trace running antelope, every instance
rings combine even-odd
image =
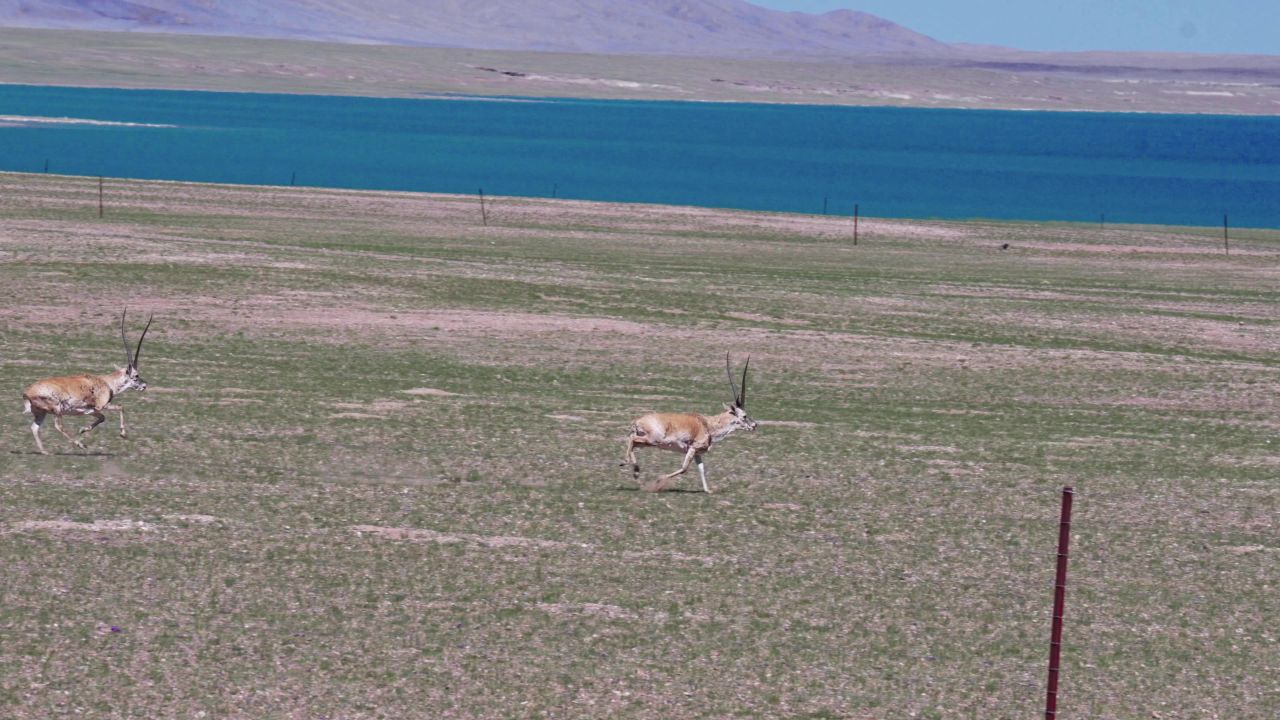
[[[653,483],[641,486],[646,492],[658,492],[666,489],[675,477],[686,472],[692,462],[697,464],[704,492],[711,493],[704,470],[703,457],[713,444],[738,429],[754,431],[758,423],[746,415],[745,406],[749,355],[742,371],[741,388],[735,385],[728,354],[726,354],[726,371],[733,395],[733,404],[725,404],[725,411],[717,415],[709,416],[696,413],[653,413],[644,415],[634,421],[627,443],[624,466],[630,465],[635,478],[639,479],[640,467],[635,458],[635,446],[649,446],[684,453],[683,461],[679,469],[663,476]]]
[[[121,338],[125,353],[126,365],[112,373],[104,375],[85,374],[46,378],[33,383],[24,392],[24,412],[33,415],[31,428],[39,453],[47,454],[40,437],[40,428],[47,415],[54,415],[54,427],[78,448],[85,449],[83,442],[67,434],[61,423],[62,416],[94,415],[94,423],[78,431],[82,435],[88,433],[107,419],[102,410],[112,410],[120,413],[120,437],[127,437],[123,409],[110,403],[117,394],[132,389],[145,390],[148,384],[138,375],[138,357],[143,341],[151,323],[149,318],[132,356],[125,337],[125,313],[121,313]]]

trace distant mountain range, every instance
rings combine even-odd
[[[380,0],[363,4],[349,0],[239,0],[231,3],[208,0],[0,0],[0,27],[153,32],[484,49],[599,53],[794,58],[882,55],[947,55],[952,47],[879,17],[847,9],[818,14],[770,10],[741,0]]]

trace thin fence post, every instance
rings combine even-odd
[[[824,216],[828,214],[828,202],[829,198],[824,195],[823,206],[823,214]]]
[[[291,173],[291,177],[290,184],[291,187],[296,185],[296,171],[292,171]]]
[[[101,218],[104,216],[104,178],[100,175],[98,186],[98,217]]]
[[[1061,645],[1067,575],[1072,505],[1074,491],[1072,487],[1064,487],[1062,493],[1055,589],[1047,688],[1045,716],[1046,720],[1055,720],[1057,709],[1057,699],[1060,665]]]
[[[854,231],[853,244],[856,246],[858,243],[859,210],[859,205],[855,203],[854,212]]]
[[[1229,254],[1228,220],[1228,215],[1224,213],[1223,222],[1223,228],[1224,250],[1225,254]]]
[[[481,211],[482,213],[482,222],[484,226],[487,226],[487,213],[485,205],[485,198],[484,193],[482,187],[478,191]]]

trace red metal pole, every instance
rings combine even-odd
[[[1057,709],[1057,695],[1060,665],[1061,644],[1067,574],[1072,504],[1074,493],[1073,487],[1064,487],[1062,494],[1054,604],[1045,716],[1046,720],[1055,720]]]

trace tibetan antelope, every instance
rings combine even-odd
[[[46,416],[53,415],[55,428],[78,448],[85,449],[84,443],[67,434],[61,423],[62,416],[94,415],[95,421],[78,432],[82,435],[88,433],[107,419],[102,410],[113,410],[120,414],[120,437],[127,437],[123,409],[110,403],[119,393],[132,389],[145,390],[148,386],[138,373],[138,357],[142,343],[151,324],[149,320],[131,356],[125,335],[125,313],[121,314],[121,336],[126,362],[124,367],[105,375],[86,374],[46,378],[33,383],[24,392],[24,412],[33,415],[31,428],[39,453],[47,454],[40,437],[40,428]]]
[[[704,469],[703,456],[713,444],[736,430],[754,431],[758,424],[745,413],[747,378],[750,356],[746,359],[741,378],[741,388],[735,385],[728,354],[726,352],[726,371],[733,396],[733,404],[725,404],[725,411],[717,415],[709,416],[696,413],[649,413],[635,420],[628,438],[623,467],[630,466],[635,478],[639,478],[640,468],[635,456],[636,446],[648,446],[685,453],[680,469],[663,476],[653,483],[641,486],[646,492],[658,492],[666,489],[673,479],[687,471],[691,462],[697,464],[704,492],[710,493]]]

